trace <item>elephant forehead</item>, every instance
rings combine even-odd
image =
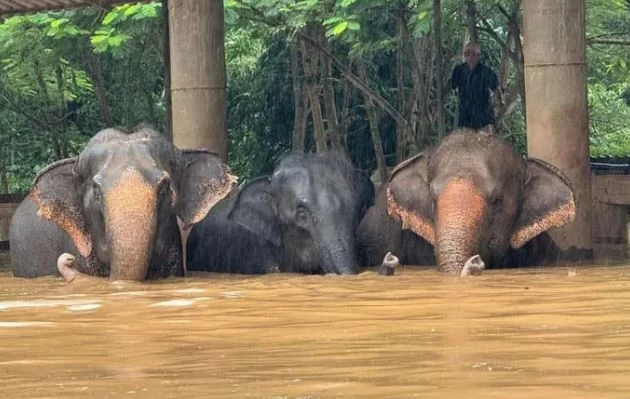
[[[344,201],[344,196],[339,193],[334,187],[330,187],[330,188],[316,192],[317,205],[323,209],[330,210],[338,209],[342,207]]]
[[[140,172],[132,168],[126,168],[120,177],[107,191],[105,198],[106,206],[116,208],[123,207],[130,210],[137,208],[145,208],[155,202],[156,192],[155,187],[147,182]]]
[[[275,191],[280,193],[282,197],[302,197],[307,198],[312,196],[311,191],[313,184],[313,180],[308,172],[300,168],[292,168],[285,170],[279,170],[272,175],[272,184]]]
[[[169,168],[169,160],[174,160],[174,155],[172,156],[165,152],[162,147],[153,145],[146,139],[139,139],[114,142],[102,143],[86,149],[79,157],[79,170],[85,173],[92,174],[108,172],[122,174],[127,167],[132,167],[143,172],[150,181],[150,174],[157,170],[161,171]]]

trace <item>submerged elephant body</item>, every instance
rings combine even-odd
[[[369,210],[359,229],[360,243],[365,263],[377,265],[385,252],[391,251],[407,264],[426,263],[433,253],[439,270],[455,273],[460,273],[467,259],[478,253],[488,267],[521,266],[552,262],[558,249],[545,231],[569,223],[576,216],[573,192],[568,179],[552,165],[537,159],[525,159],[516,153],[510,143],[493,134],[468,130],[460,130],[452,133],[435,147],[401,163],[393,171],[388,185],[379,194],[376,205]]]
[[[142,128],[131,134],[115,129],[106,129],[96,134],[78,157],[56,162],[43,169],[37,176],[29,195],[19,206],[12,219],[10,233],[13,274],[18,277],[34,277],[57,274],[57,258],[63,252],[77,256],[73,266],[78,272],[93,276],[108,276],[112,279],[139,280],[183,274],[182,244],[178,224],[178,217],[185,226],[190,226],[203,218],[211,207],[230,192],[234,179],[215,155],[206,151],[180,151],[158,133],[148,128]]]
[[[218,205],[191,231],[188,248],[188,265],[191,270],[256,274],[273,272],[325,273],[350,274],[357,273],[359,268],[356,243],[356,229],[366,209],[373,202],[373,186],[366,175],[355,169],[345,157],[334,154],[285,157],[271,176],[254,179]]]

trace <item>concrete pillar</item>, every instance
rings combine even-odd
[[[164,79],[164,83],[165,125],[164,133],[169,141],[173,142],[172,129],[172,117],[171,94],[170,47],[169,43],[170,41],[168,13],[168,0],[162,0],[162,15],[161,15],[163,26],[163,45],[161,50],[163,55]]]
[[[575,190],[577,213],[575,221],[567,226],[552,232],[553,237],[563,249],[573,249],[578,251],[579,256],[588,256],[592,254],[591,188],[589,158],[589,138],[586,81],[585,40],[585,0],[525,0],[523,4],[523,21],[525,82],[527,109],[527,138],[529,155],[549,162],[563,171],[571,181]]]
[[[168,0],[168,13],[170,52],[172,122],[171,120],[173,141],[179,148],[207,148],[220,154],[225,161],[227,157],[226,117],[226,85],[223,6],[223,0]]]

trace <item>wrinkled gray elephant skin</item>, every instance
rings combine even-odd
[[[61,253],[74,254],[73,270],[86,275],[108,277],[114,280],[140,280],[184,274],[181,239],[177,219],[181,219],[184,229],[201,220],[214,205],[229,193],[235,180],[216,155],[204,150],[179,150],[157,132],[147,127],[143,127],[130,134],[116,129],[107,129],[97,133],[77,157],[55,162],[39,172],[30,191],[13,216],[10,229],[11,263],[16,277],[33,277],[58,274],[57,259]]]
[[[189,237],[188,254],[188,266],[190,270],[231,273],[259,274],[273,272],[356,274],[359,269],[356,241],[356,229],[365,211],[373,202],[374,188],[367,175],[356,169],[347,158],[338,154],[316,154],[318,155],[291,156],[282,160],[272,175],[253,179],[216,206],[201,223],[193,227]]]

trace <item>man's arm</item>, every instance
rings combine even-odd
[[[493,94],[493,99],[495,104],[495,108],[501,107],[503,103],[502,94],[502,89],[498,82],[498,78],[495,72],[491,68],[487,68],[490,72],[488,84],[489,88]]]

